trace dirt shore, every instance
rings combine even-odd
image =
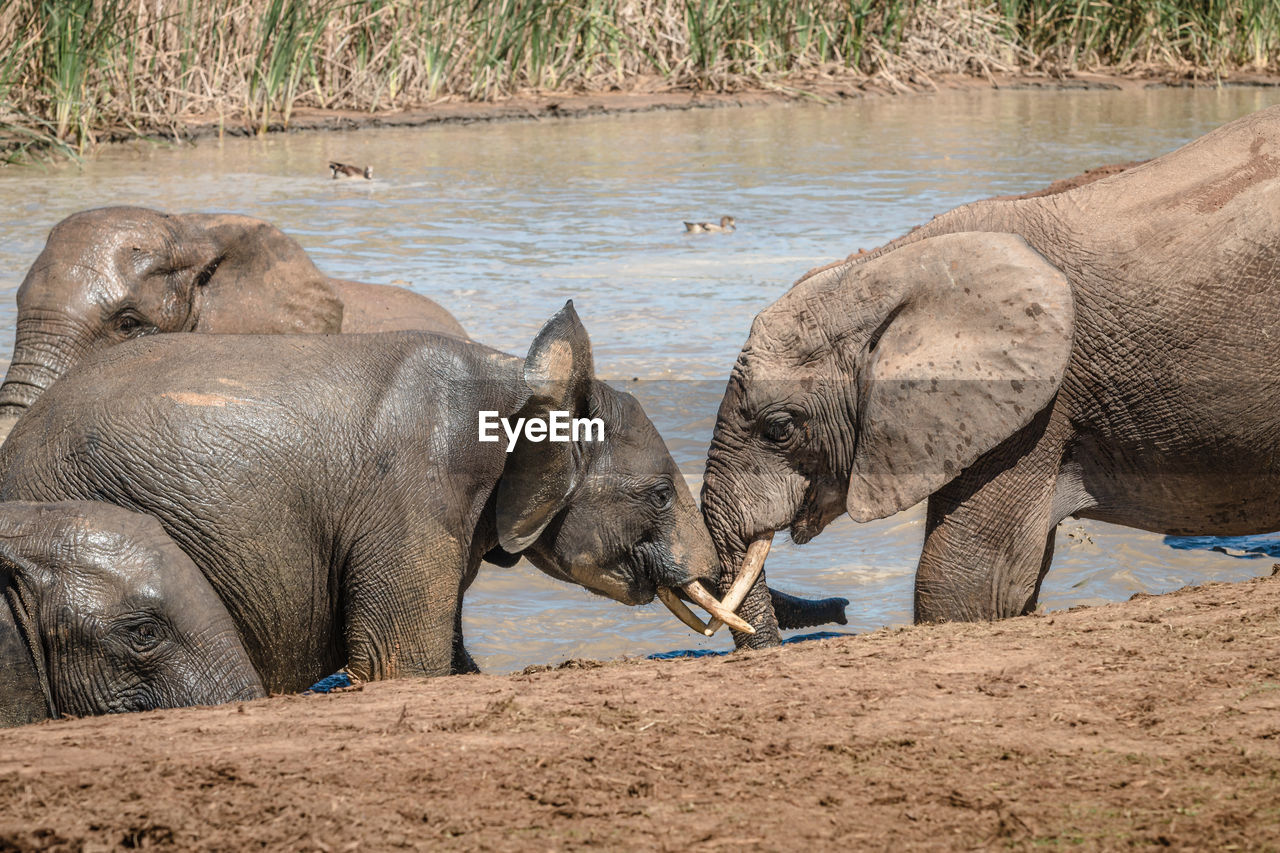
[[[1139,76],[1081,72],[1058,77],[1043,75],[993,75],[986,77],[955,75],[891,84],[872,78],[814,77],[769,87],[730,92],[713,92],[665,87],[659,80],[639,81],[632,89],[603,92],[526,92],[500,100],[483,102],[449,99],[412,109],[366,112],[300,108],[294,111],[287,127],[277,121],[269,124],[268,132],[299,132],[396,127],[418,127],[438,124],[561,119],[608,114],[807,103],[836,104],[865,97],[981,89],[1112,90],[1175,87],[1280,86],[1280,76],[1242,73],[1219,79],[1191,80],[1172,72]],[[178,118],[165,125],[99,130],[94,136],[100,143],[137,139],[139,130],[150,136],[180,141],[222,136],[251,136],[256,132],[239,117],[211,115]]]
[[[1086,849],[1171,846],[1186,849],[1278,849],[1280,830],[1280,576],[1235,585],[1219,584],[1101,607],[995,623],[915,627],[713,659],[584,663],[507,677],[473,676],[375,684],[329,697],[286,696],[233,706],[48,723],[0,733],[0,850],[85,850],[150,847],[210,850],[561,849],[857,849],[1078,846]]]

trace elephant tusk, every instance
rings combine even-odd
[[[734,612],[740,606],[762,571],[766,559],[770,550],[773,532],[766,537],[755,540],[749,546],[741,568],[731,587],[722,602],[724,607]],[[709,623],[707,636],[711,636],[724,622],[714,617]]]
[[[691,611],[672,589],[665,587],[658,587],[657,595],[664,605],[681,621],[697,633],[709,636],[707,624]]]
[[[756,633],[753,627],[736,615],[702,587],[698,582],[694,581],[682,587],[683,591],[694,601],[719,621],[736,630],[751,634]]]

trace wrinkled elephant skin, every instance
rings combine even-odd
[[[144,208],[110,207],[76,213],[56,225],[17,292],[18,317],[13,358],[0,391],[0,416],[17,417],[58,377],[90,354],[131,339],[159,333],[186,332],[237,334],[377,332],[413,329],[466,337],[461,325],[439,304],[402,288],[332,279],[322,275],[299,244],[265,221],[232,214],[167,214]]]
[[[0,726],[10,726],[50,718],[136,711],[260,698],[266,694],[227,612],[204,577],[153,518],[102,503],[72,501],[57,503],[0,503]]]
[[[1280,106],[1235,121],[1163,157],[1065,192],[1027,199],[982,201],[950,211],[891,244],[811,273],[758,316],[733,370],[718,415],[704,482],[703,509],[725,566],[737,565],[750,542],[780,528],[804,544],[843,512],[863,521],[886,516],[928,499],[925,541],[916,576],[915,614],[918,621],[995,619],[1030,611],[1051,561],[1055,528],[1066,516],[1077,515],[1169,534],[1246,534],[1280,529],[1280,411],[1270,404],[1280,383],[1280,352],[1270,341],[1280,297]],[[776,643],[762,580],[738,612],[758,629],[744,644]]]
[[[200,568],[228,608],[264,681],[271,691],[297,691],[343,667],[360,680],[474,671],[461,640],[461,599],[486,554],[522,554],[545,573],[629,605],[648,603],[659,588],[686,590],[698,581],[715,590],[720,567],[696,503],[665,445],[635,399],[595,379],[588,336],[570,303],[543,327],[524,360],[448,336],[409,332],[368,335],[162,335],[124,344],[87,360],[39,398],[0,449],[0,494],[8,498],[58,499],[90,496],[154,515]],[[487,410],[503,418],[548,419],[554,410],[603,421],[603,440],[535,441],[524,434],[508,454],[506,440],[479,441],[479,415]]]

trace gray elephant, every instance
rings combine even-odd
[[[994,619],[1032,610],[1051,561],[1056,524],[1071,514],[1171,534],[1246,534],[1280,529],[1280,411],[1271,403],[1280,385],[1280,350],[1271,344],[1280,302],[1280,107],[1233,122],[1166,156],[1067,192],[1024,200],[979,202],[953,210],[874,253],[810,274],[757,317],[727,384],[707,462],[702,506],[729,579],[750,543],[788,527],[795,542],[806,543],[843,512],[860,521],[881,518],[928,499],[925,540],[916,575],[915,614],[917,621]],[[738,612],[758,629],[736,639],[751,646],[777,641],[762,578]]]
[[[333,279],[321,274],[298,243],[267,222],[234,214],[167,214],[145,208],[111,207],[76,213],[56,225],[17,292],[18,317],[13,359],[0,390],[0,418],[15,419],[51,384],[79,360],[96,351],[140,336],[172,332],[230,333],[241,334],[372,332],[417,329],[464,337],[466,332],[446,310],[431,300],[398,287]]]
[[[340,336],[161,335],[113,348],[88,360],[40,397],[0,449],[0,494],[9,498],[52,499],[93,497],[154,515],[201,569],[230,610],[264,683],[273,691],[299,690],[342,667],[360,680],[473,671],[461,641],[461,599],[486,554],[497,562],[521,553],[547,574],[631,605],[647,603],[657,592],[688,621],[678,589],[730,624],[734,618],[699,584],[716,585],[720,567],[696,504],[663,443],[635,399],[594,379],[590,341],[570,303],[544,326],[523,360],[459,339],[422,333]],[[601,423],[569,441],[541,440],[526,427],[510,440],[505,427],[481,441],[484,419],[554,425],[558,416]]]
[[[81,716],[225,702],[263,697],[265,692],[225,608],[190,559],[169,539],[155,519],[106,504],[90,502],[34,503],[0,503],[0,728],[66,715]]]

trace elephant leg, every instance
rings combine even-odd
[[[348,660],[347,669],[360,680],[447,675],[453,670],[455,630],[460,625],[459,608],[466,555],[441,546],[444,536],[431,537],[410,537],[408,541],[379,540],[376,553],[350,562],[344,587]]]
[[[966,621],[998,619],[1030,612],[1035,606],[1040,586],[1052,558],[1054,536],[1058,522],[1081,507],[1081,501],[1059,493],[1065,440],[1033,425],[969,467],[960,477],[929,497],[925,541],[915,580],[915,618],[917,622]]]
[[[453,646],[453,656],[451,668],[451,675],[480,674],[480,669],[466,649],[461,632],[459,631],[454,635]]]
[[[455,611],[452,647],[452,655],[451,674],[455,675],[470,674],[477,674],[481,671],[465,647],[462,626],[462,603],[464,590],[460,590]]]

